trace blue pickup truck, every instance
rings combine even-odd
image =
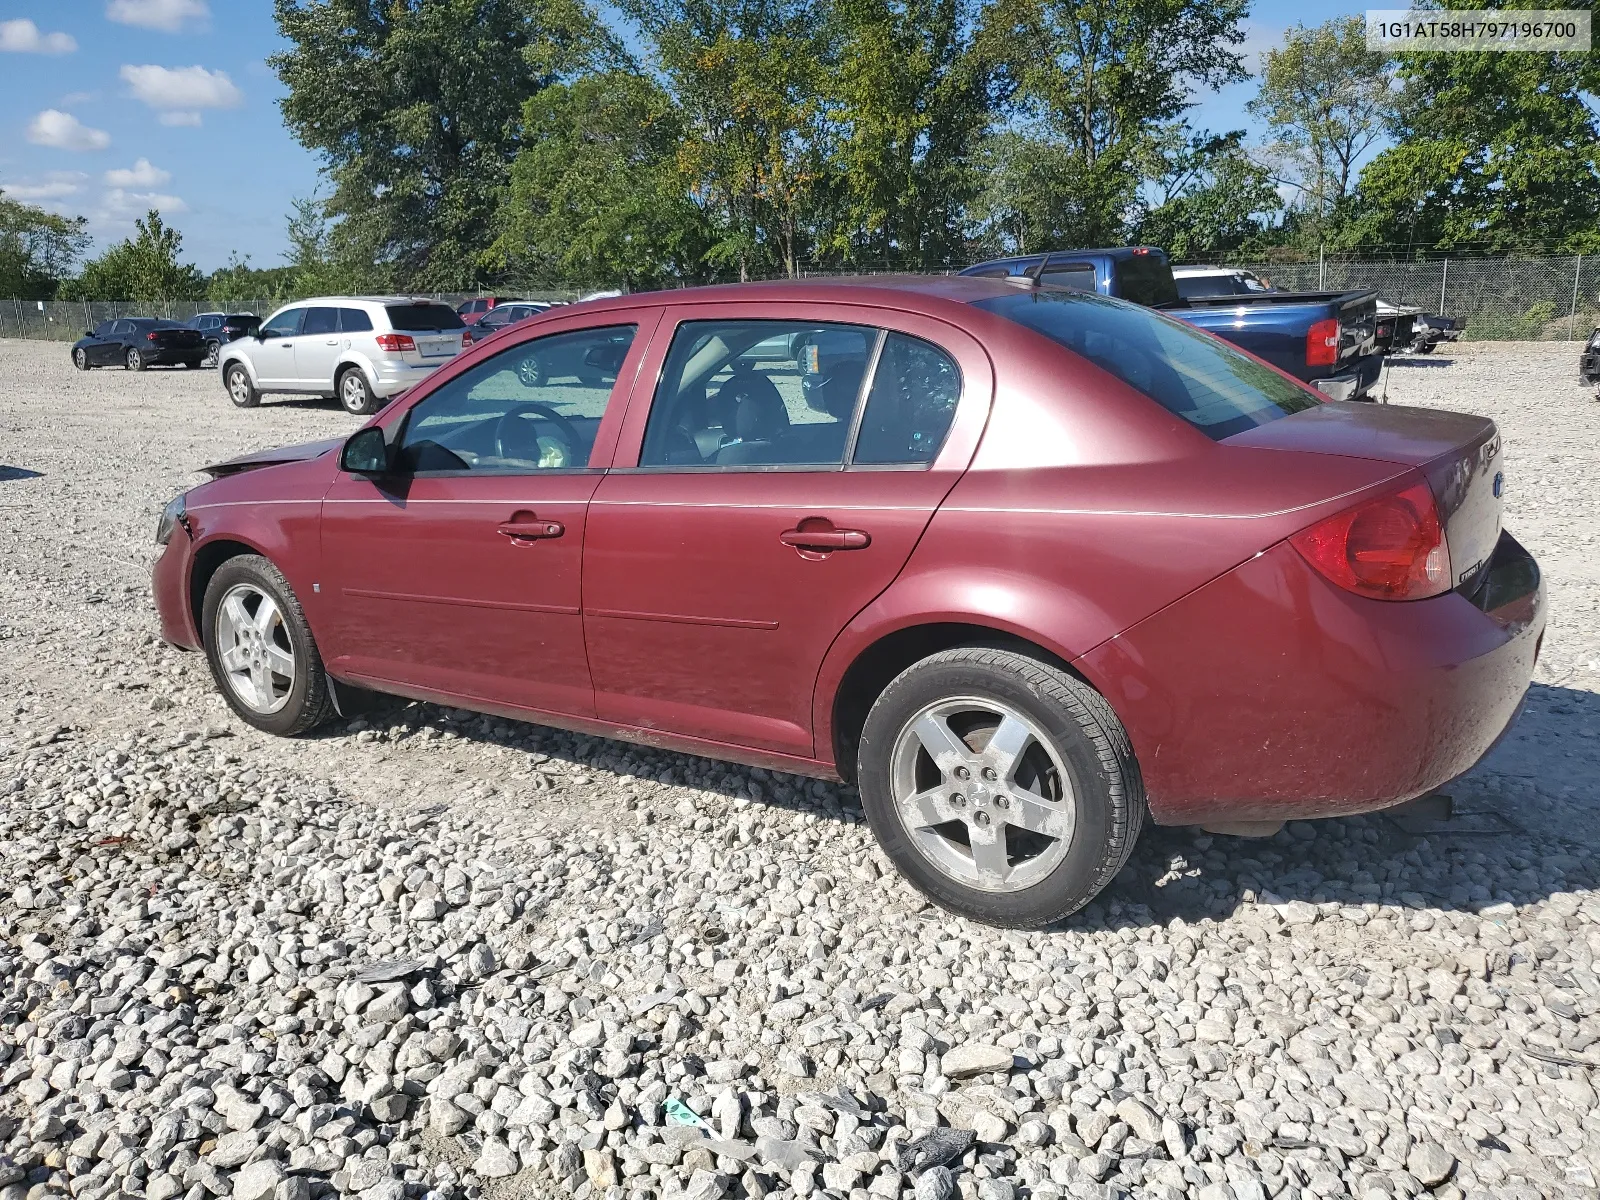
[[[1367,400],[1382,371],[1383,356],[1376,346],[1377,298],[1374,292],[1265,292],[1247,296],[1180,297],[1166,253],[1157,247],[1134,247],[1063,251],[987,261],[962,270],[961,275],[1009,277],[1117,297],[1155,308],[1222,337],[1339,400]]]

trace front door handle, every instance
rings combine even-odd
[[[528,522],[503,524],[497,527],[497,532],[516,541],[529,541],[561,537],[565,531],[562,523],[551,521],[534,521]]]
[[[864,531],[849,529],[806,529],[796,528],[781,532],[779,540],[784,544],[798,549],[823,551],[863,549],[870,545],[870,535]]]

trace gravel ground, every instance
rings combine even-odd
[[[1295,825],[1264,843],[1153,829],[1113,888],[1062,931],[1001,933],[932,910],[887,868],[848,789],[412,704],[296,742],[265,738],[229,718],[199,658],[160,645],[146,583],[155,513],[204,460],[353,428],[331,405],[280,402],[236,412],[210,372],[73,373],[62,347],[0,341],[0,779],[0,1200],[53,1196],[263,1200],[479,1196],[975,1198],[1594,1197],[1600,1169],[1600,905],[1595,804],[1600,763],[1600,487],[1593,479],[1600,407],[1573,379],[1574,346],[1472,346],[1391,370],[1391,399],[1492,413],[1508,441],[1508,521],[1546,568],[1554,612],[1529,710],[1516,734],[1453,792],[1458,816],[1442,823],[1426,812]]]

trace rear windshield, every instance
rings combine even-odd
[[[1234,274],[1218,275],[1177,277],[1176,284],[1180,297],[1186,299],[1193,298],[1263,293],[1269,290],[1252,276]]]
[[[1270,368],[1183,323],[1126,302],[1085,293],[1030,291],[978,301],[976,306],[1021,324],[1082,356],[1216,440],[1318,405],[1318,397]]]
[[[1152,307],[1173,303],[1179,298],[1169,265],[1163,257],[1153,254],[1136,254],[1117,261],[1115,268],[1118,285],[1117,294],[1131,302]]]
[[[399,331],[418,332],[453,330],[464,328],[464,322],[454,310],[443,304],[388,305],[386,311],[392,328]]]
[[[259,325],[261,319],[257,316],[250,314],[233,314],[224,317],[224,324],[230,327],[237,326],[255,327]]]
[[[159,318],[129,318],[130,322],[138,329],[147,330],[174,329],[187,328],[187,326],[171,320]]]

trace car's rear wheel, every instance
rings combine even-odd
[[[519,381],[525,388],[540,388],[546,381],[547,375],[544,365],[538,356],[534,354],[529,354],[519,361],[515,369]]]
[[[82,348],[75,348],[72,357],[76,369],[83,371],[87,371],[89,367],[86,350]]]
[[[900,871],[924,894],[954,912],[991,924],[1035,929],[1062,920],[1088,904],[1124,866],[1145,819],[1144,789],[1126,732],[1104,699],[1082,681],[1039,660],[1005,649],[966,647],[941,652],[911,666],[887,686],[868,714],[860,742],[858,776],[863,805],[878,840]]]
[[[336,390],[342,407],[348,412],[354,415],[369,415],[377,411],[380,406],[378,399],[374,394],[363,373],[359,368],[352,367],[346,369],[339,377]]]
[[[225,373],[226,390],[233,404],[240,408],[248,408],[258,406],[260,402],[260,394],[251,381],[248,371],[242,364],[236,362],[228,367]]]
[[[130,371],[141,371],[145,369],[145,363],[141,353],[137,348],[129,348],[126,352],[125,359],[126,369]]]
[[[301,606],[281,572],[266,558],[249,554],[225,561],[208,583],[202,607],[203,640],[213,676],[230,707],[242,720],[262,731],[284,736],[299,734],[324,721],[333,711],[326,673]]]
[[[201,363],[202,366],[213,367],[217,364],[218,356],[220,352],[220,342],[213,340],[206,341],[206,354]]]

